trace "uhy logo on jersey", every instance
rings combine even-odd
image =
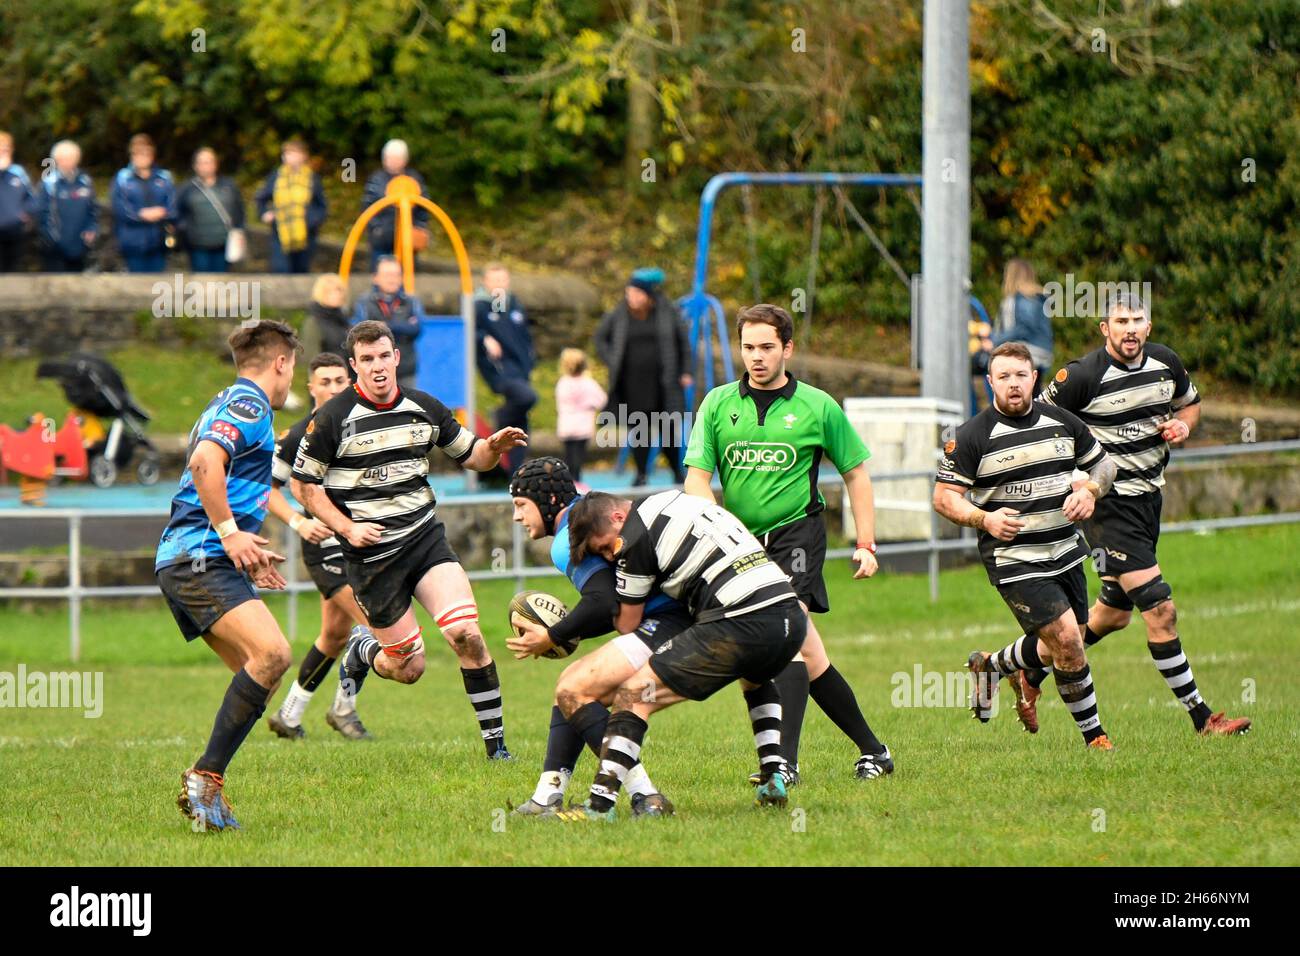
[[[250,322],[260,321],[260,281],[184,281],[183,273],[175,273],[171,283],[164,281],[155,282],[150,289],[153,296],[152,313],[155,318],[196,317],[219,318],[235,318]]]
[[[784,443],[743,441],[730,444],[725,448],[723,457],[730,467],[737,470],[751,470],[771,472],[790,470],[796,459],[795,449],[791,445]]]

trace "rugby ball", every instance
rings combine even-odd
[[[509,606],[510,627],[517,633],[522,633],[516,624],[516,616],[548,628],[564,618],[568,612],[566,605],[559,599],[549,594],[535,590],[526,590],[515,595]],[[561,659],[570,655],[576,647],[577,641],[557,646],[541,656],[551,659]]]

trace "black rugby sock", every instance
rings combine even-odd
[[[782,750],[786,760],[792,769],[797,768],[802,725],[810,692],[807,664],[803,661],[793,661],[773,680],[779,692],[782,712]]]
[[[571,773],[582,752],[584,745],[583,739],[574,729],[558,706],[553,706],[545,756],[543,767],[543,772],[553,772],[564,770]]]
[[[600,756],[602,743],[610,715],[609,710],[602,704],[597,701],[592,701],[577,709],[569,719],[569,723],[577,734],[596,756]]]
[[[251,729],[262,716],[271,691],[257,683],[242,667],[232,678],[217,714],[206,750],[195,764],[195,769],[224,774],[229,763]]]
[[[879,754],[884,752],[885,748],[872,732],[861,711],[851,688],[834,666],[830,665],[824,673],[810,683],[810,696],[840,730],[852,739],[861,754]]]

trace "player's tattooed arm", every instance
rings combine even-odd
[[[1117,472],[1117,466],[1109,455],[1103,454],[1099,460],[1087,471],[1088,479],[1082,484],[1092,493],[1094,498],[1104,497],[1112,489]]]
[[[955,524],[980,529],[984,528],[988,513],[967,501],[964,496],[966,489],[961,486],[941,482],[936,484],[932,502],[935,511]]]

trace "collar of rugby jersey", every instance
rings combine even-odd
[[[755,404],[757,411],[757,423],[762,426],[768,411],[778,398],[791,399],[796,391],[797,384],[794,374],[786,370],[787,382],[780,389],[758,389],[749,385],[748,372],[743,373],[739,383],[738,391],[741,397],[749,397]]]
[[[249,378],[243,376],[239,376],[236,381],[236,385],[241,383],[251,387],[256,390],[259,396],[266,402],[268,409],[271,405],[268,394],[257,383]]]
[[[402,398],[402,392],[400,386],[396,388],[394,397],[391,402],[385,403],[380,403],[370,397],[362,388],[359,383],[353,383],[353,387],[359,398],[363,403],[376,410],[383,411],[393,408]]]
[[[1126,372],[1132,372],[1141,370],[1146,364],[1148,354],[1145,342],[1140,357],[1135,363],[1131,365],[1116,357],[1110,352],[1109,348],[1103,345],[1102,349],[1108,362],[1115,367]]]

